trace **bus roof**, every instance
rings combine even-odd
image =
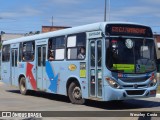
[[[53,37],[65,35],[70,34],[75,34],[81,32],[87,32],[91,31],[102,30],[104,33],[105,29],[105,26],[108,24],[124,24],[139,25],[146,26],[144,25],[135,23],[127,22],[100,22],[96,23],[85,25],[75,27],[71,28],[69,28],[61,30],[51,32],[38,34],[39,35],[26,36],[19,38],[15,39],[7,40],[3,42],[3,45],[9,44],[22,42],[27,41],[37,40]]]

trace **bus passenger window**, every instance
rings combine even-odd
[[[19,45],[19,62],[23,61],[22,60],[22,54],[23,46],[22,41]]]
[[[35,43],[32,41],[28,42],[23,43],[23,47],[22,60],[25,61],[34,61],[34,55],[35,51],[34,53],[35,49]]]
[[[84,60],[86,56],[86,33],[80,33],[73,35],[69,35],[67,39],[67,59],[78,60]]]
[[[2,61],[5,62],[9,62],[10,60],[10,45],[4,45],[2,49]]]
[[[49,61],[58,60],[63,60],[64,58],[65,43],[65,36],[61,36],[57,37],[49,38],[48,47],[48,59]]]

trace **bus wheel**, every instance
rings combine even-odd
[[[82,92],[80,86],[74,82],[72,82],[69,87],[68,92],[69,97],[70,101],[74,104],[84,104],[85,102],[85,101],[82,97]]]
[[[20,92],[22,95],[27,95],[28,93],[27,89],[26,88],[26,82],[25,77],[21,77],[19,84]]]

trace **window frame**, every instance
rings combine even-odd
[[[60,36],[58,36],[49,38],[48,41],[48,46],[47,59],[49,61],[63,61],[65,58],[66,44],[66,36],[64,35]],[[64,54],[63,59],[55,59],[56,57],[56,50],[60,50],[58,49],[63,49],[64,50]],[[60,44],[62,45],[59,47],[57,47],[57,42],[55,42],[59,39],[57,38],[61,38],[61,41],[62,39],[64,44]],[[53,60],[49,60],[49,52],[52,51],[53,51],[53,57],[54,59]],[[50,41],[52,41],[51,44],[51,48],[49,48]]]
[[[35,60],[35,41],[25,41],[27,42],[22,42],[22,50],[21,61],[24,62],[33,62]],[[32,43],[33,51],[26,51],[28,50],[26,48],[25,52],[23,51],[24,47],[24,43],[25,44],[27,43]],[[23,60],[24,54],[25,53],[27,53],[28,56],[28,52],[31,52],[30,53],[31,56],[34,56],[33,59],[31,58],[28,60]],[[32,52],[34,53],[32,54],[31,55]],[[26,46],[27,46],[28,45],[26,45]],[[25,54],[25,56],[26,56],[26,55]]]
[[[23,53],[23,42],[20,42],[19,45],[19,62],[22,62],[24,60],[22,59]]]
[[[11,51],[10,53],[11,50],[10,51],[11,48],[10,44],[6,44],[8,45],[3,45],[2,50],[2,54],[1,52],[2,58],[2,62],[10,62],[11,56],[10,58],[11,54]],[[7,52],[3,52],[4,47],[8,47],[6,48],[7,50]],[[8,58],[6,59],[6,55]],[[5,58],[3,58],[4,56]]]
[[[87,37],[86,32],[80,32],[82,33],[71,34],[67,35],[66,40],[66,60],[70,61],[73,60],[77,60],[77,61],[81,60],[81,61],[86,59],[86,51]],[[75,49],[73,48],[77,48],[77,58],[76,56],[77,59],[68,59],[68,49]],[[72,47],[69,47],[67,46],[68,42],[68,38],[73,36],[76,36],[76,46]],[[78,53],[79,55],[80,51],[79,53],[80,49],[81,48],[84,47],[85,49],[85,55],[84,59],[78,59]],[[82,45],[81,46],[77,43],[80,41],[80,37],[81,35],[84,39],[84,40],[83,42],[82,40]],[[84,45],[83,43],[84,42]]]

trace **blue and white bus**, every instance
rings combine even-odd
[[[113,22],[102,22],[62,30],[25,37],[4,41],[2,49],[2,64],[1,76],[3,81],[7,84],[19,87],[21,94],[25,95],[31,90],[49,92],[47,93],[59,94],[69,96],[70,101],[75,104],[84,104],[85,99],[89,99],[101,101],[122,100],[137,98],[143,98],[156,96],[157,81],[156,76],[156,57],[155,46],[152,31],[150,27],[143,25],[133,23]]]

